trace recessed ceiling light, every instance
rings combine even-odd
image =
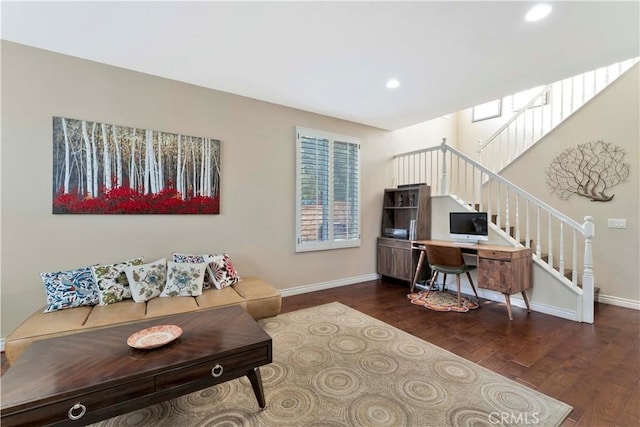
[[[400,86],[400,82],[396,79],[391,79],[387,81],[386,86],[386,87],[390,89],[394,89]]]
[[[530,22],[538,21],[544,18],[550,14],[552,10],[552,6],[544,4],[540,4],[535,6],[526,14],[525,19]]]

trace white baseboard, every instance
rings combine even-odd
[[[4,352],[5,348],[5,338],[0,338],[0,352]]]
[[[578,321],[578,313],[575,311],[553,306],[537,303],[530,301],[530,307],[532,311],[538,312],[574,321]],[[477,288],[478,294],[480,298],[505,304],[505,296],[501,293],[481,288]],[[510,299],[512,307],[526,308],[526,305],[523,300],[516,295],[515,295]],[[461,292],[466,295],[474,296],[472,288],[468,284],[462,283],[461,286]],[[447,290],[455,290],[455,284],[447,283]],[[438,282],[438,287],[440,287],[442,283]]]
[[[377,274],[368,274],[366,275],[358,276],[325,282],[311,284],[298,286],[281,290],[280,291],[281,295],[284,297],[307,293],[322,290],[365,282],[367,281],[378,280],[380,276]]]
[[[599,294],[598,298],[598,302],[602,303],[636,310],[640,310],[640,301],[623,298],[618,297]]]

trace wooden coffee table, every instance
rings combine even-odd
[[[109,418],[186,394],[246,375],[250,380],[260,408],[266,407],[259,367],[272,362],[272,339],[241,307],[235,306],[177,315],[39,341],[30,345],[1,378],[1,423],[2,427],[33,425],[84,425]],[[163,324],[179,325],[183,331],[181,337],[165,346],[150,350],[139,350],[127,346],[127,338],[135,332],[148,327]]]

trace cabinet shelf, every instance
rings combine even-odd
[[[378,274],[408,281],[412,280],[417,262],[417,258],[411,249],[410,238],[416,240],[426,240],[431,238],[431,211],[430,188],[426,183],[418,185],[389,189],[384,189],[381,233],[382,237],[378,238],[377,248],[378,252],[377,259]]]

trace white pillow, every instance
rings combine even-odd
[[[189,263],[167,262],[167,275],[166,284],[160,296],[161,297],[184,296],[198,296],[202,294],[203,282],[207,264],[205,263]]]
[[[166,280],[166,259],[163,258],[152,263],[134,266],[127,266],[124,270],[128,280],[131,290],[132,298],[137,302],[145,302],[160,295],[165,286]]]

